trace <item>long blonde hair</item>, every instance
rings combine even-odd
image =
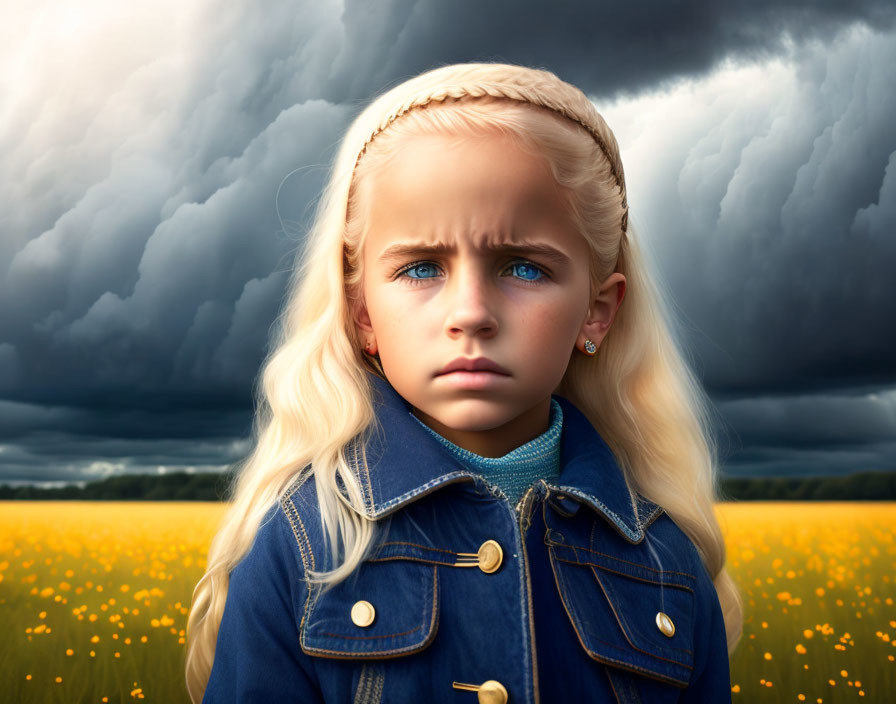
[[[548,71],[497,63],[444,65],[399,84],[377,98],[355,118],[342,141],[312,225],[292,273],[286,302],[257,386],[252,452],[241,464],[230,491],[231,501],[209,551],[206,572],[195,588],[187,627],[186,684],[193,702],[201,701],[211,671],[218,631],[226,600],[230,573],[250,549],[262,518],[295,482],[314,477],[323,528],[336,568],[327,572],[308,571],[308,582],[326,590],[350,575],[373,547],[377,525],[365,515],[363,496],[346,457],[352,441],[370,430],[374,419],[368,370],[384,376],[375,359],[363,353],[351,309],[360,292],[360,257],[367,231],[370,183],[409,136],[431,134],[467,135],[497,132],[511,137],[524,149],[545,159],[565,196],[577,227],[590,246],[593,289],[615,270],[627,277],[626,296],[596,358],[574,355],[556,393],[570,400],[585,414],[612,449],[632,490],[659,504],[694,543],[715,584],[724,615],[729,653],[735,648],[742,631],[742,605],[735,584],[725,568],[725,545],[712,505],[718,497],[718,476],[708,420],[710,407],[700,385],[684,361],[668,325],[670,318],[628,223],[622,167],[615,136],[584,94]]]

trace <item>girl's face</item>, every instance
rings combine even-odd
[[[372,199],[370,230],[363,249],[363,302],[355,314],[362,338],[379,357],[388,382],[413,406],[416,417],[454,443],[483,456],[498,457],[544,432],[549,425],[550,394],[561,381],[576,346],[582,349],[586,338],[600,344],[624,293],[624,277],[616,272],[589,298],[589,247],[573,228],[548,166],[502,136],[450,139],[438,135],[410,139],[391,163],[374,177],[366,196]],[[444,373],[445,368],[460,360],[487,360],[493,370]]]

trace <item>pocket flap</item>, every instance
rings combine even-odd
[[[697,577],[681,572],[664,571],[583,548],[548,541],[551,564],[561,598],[582,646],[593,659],[682,687],[690,682],[694,659],[695,598],[693,593]],[[673,624],[674,630],[671,636],[665,634],[656,620],[661,611],[668,619],[664,625]]]
[[[438,574],[436,565],[417,561],[394,559],[380,562],[366,561],[348,578],[330,590],[311,599],[302,621],[300,643],[307,654],[340,659],[395,657],[423,650],[434,638],[438,625]],[[366,625],[357,625],[352,618],[352,609],[361,600],[372,606],[373,621]]]

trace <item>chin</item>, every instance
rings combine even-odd
[[[456,431],[469,432],[478,432],[492,430],[505,424],[513,418],[505,409],[491,408],[467,408],[463,410],[454,410],[450,412],[431,416],[444,425]]]

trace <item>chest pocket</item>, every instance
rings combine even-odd
[[[303,651],[310,655],[341,659],[386,658],[414,653],[425,649],[433,640],[438,629],[439,598],[437,565],[420,560],[412,548],[404,555],[400,547],[391,549],[388,557],[364,561],[351,576],[327,592],[312,597],[302,621],[300,642]]]
[[[668,565],[661,570],[648,556],[652,555],[645,544],[633,545],[623,540],[604,519],[588,511],[579,511],[574,520],[564,522],[561,516],[546,508],[545,517],[547,528],[545,539],[559,593],[581,644],[591,659],[679,687],[686,687],[690,680],[694,662],[695,597],[696,576]]]

